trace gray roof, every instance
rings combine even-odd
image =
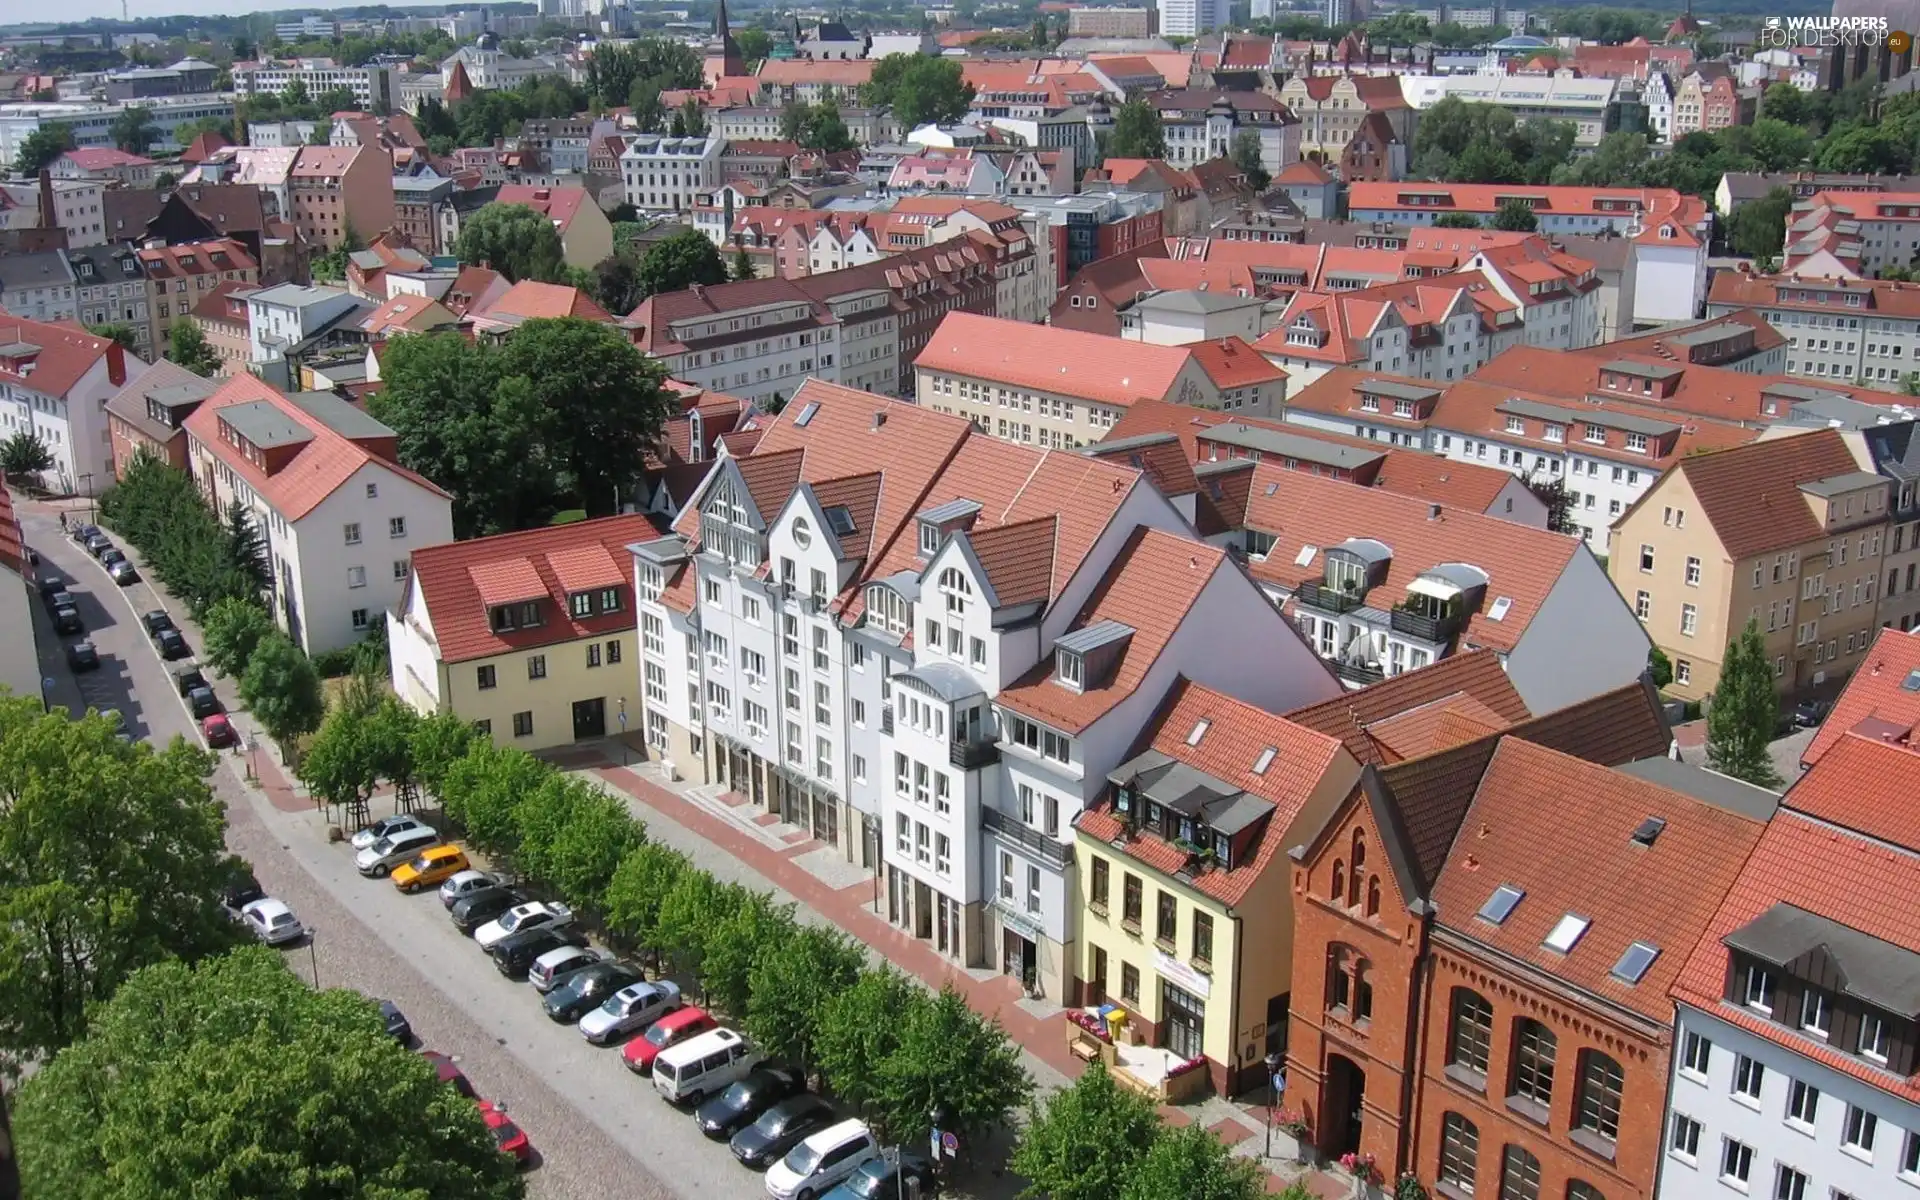
[[[1447,562],[1436,564],[1419,573],[1422,576],[1437,578],[1453,585],[1464,591],[1486,586],[1491,580],[1483,569],[1468,563]]]
[[[1811,953],[1822,951],[1832,964],[1842,992],[1884,1010],[1909,1018],[1920,1013],[1920,954],[1787,903],[1779,902],[1723,939],[1724,945],[1782,968]]]
[[[172,361],[162,358],[143,369],[107,400],[107,410],[153,440],[165,444],[181,431],[152,420],[148,412],[148,399],[170,408],[203,400],[217,388],[215,382],[198,376]]]
[[[1150,748],[1115,769],[1108,778],[1119,785],[1130,786],[1145,798],[1232,837],[1272,811],[1273,805],[1209,774]]]
[[[687,560],[689,553],[685,540],[677,535],[670,535],[646,541],[631,544],[626,548],[635,556],[660,565],[668,565]]]
[[[1357,384],[1354,390],[1362,393],[1416,401],[1430,399],[1439,395],[1442,389],[1368,377]]]
[[[956,499],[923,511],[917,515],[921,521],[936,524],[942,524],[978,513],[982,507],[980,503],[967,499]]]
[[[349,439],[395,437],[395,431],[362,410],[355,407],[330,391],[291,393],[287,398],[308,415],[335,432]]]
[[[1197,436],[1202,439],[1259,451],[1264,455],[1274,455],[1349,470],[1357,469],[1384,457],[1384,452],[1336,443],[1289,432],[1242,424],[1221,424],[1199,431]]]
[[[260,289],[250,294],[249,301],[274,304],[297,309],[350,294],[342,289],[320,286],[306,286],[288,283]]]
[[[265,449],[306,443],[312,440],[313,434],[269,401],[260,400],[230,405],[218,410],[217,416],[255,446]]]
[[[1820,388],[1805,384],[1789,382],[1776,382],[1763,385],[1760,394],[1798,401],[1830,401],[1852,399],[1846,393]]]
[[[1737,322],[1728,321],[1704,324],[1687,331],[1667,336],[1664,340],[1687,346],[1712,343],[1741,332],[1746,331],[1749,327]]]
[[[1638,760],[1620,765],[1616,769],[1622,772],[1738,814],[1765,821],[1770,819],[1780,802],[1779,794],[1702,767],[1678,761],[1663,756]]]
[[[72,268],[65,252],[54,250],[0,256],[0,289],[12,289],[72,283],[74,278]]]
[[[1830,496],[1854,490],[1884,481],[1883,477],[1875,473],[1857,471],[1844,473],[1807,482],[1800,485],[1800,490],[1818,496]]]
[[[1083,654],[1107,645],[1130,638],[1136,632],[1133,627],[1117,621],[1106,619],[1062,635],[1056,641],[1056,647]]]
[[[1678,423],[1607,410],[1597,411],[1582,411],[1514,397],[1499,403],[1497,410],[1564,424],[1578,422],[1659,437],[1678,432],[1681,427]]]
[[[196,376],[190,380],[184,380],[143,391],[146,397],[165,407],[174,408],[184,404],[202,402],[214,393],[218,386],[213,380]],[[156,367],[168,360],[161,360],[152,365]],[[191,374],[183,368],[178,369],[184,373]],[[143,372],[142,379],[147,378],[147,373]]]
[[[1264,298],[1244,295],[1229,291],[1192,290],[1161,291],[1138,302],[1136,308],[1148,307],[1170,312],[1205,314],[1251,305],[1258,306],[1265,303]]]
[[[1891,406],[1865,403],[1840,394],[1792,403],[1786,418],[1775,423],[1795,426],[1869,431],[1908,424],[1913,420],[1918,409],[1900,405]]]
[[[1089,457],[1106,457],[1119,452],[1142,449],[1178,441],[1178,435],[1171,432],[1161,431],[1118,438],[1111,438],[1081,447],[1078,452]]]
[[[933,662],[916,666],[913,670],[891,676],[898,683],[904,683],[931,694],[946,702],[953,702],[984,693],[984,687],[970,672],[954,664],[942,662]]]
[[[1684,368],[1676,365],[1667,365],[1639,362],[1628,360],[1612,360],[1601,365],[1603,370],[1636,377],[1665,380],[1681,373]]]
[[[1327,552],[1339,551],[1350,554],[1368,564],[1372,565],[1392,560],[1391,548],[1376,539],[1368,538],[1349,538],[1338,544],[1327,548]]]

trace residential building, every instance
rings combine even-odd
[[[1163,243],[1163,195],[1122,191],[1087,195],[1048,197],[1004,196],[1003,202],[1036,218],[1036,237],[1050,237],[1052,244],[1051,258],[1059,274],[1055,286],[1063,285],[1071,272],[1094,261]]]
[[[209,94],[217,91],[216,84],[220,70],[215,64],[192,58],[183,58],[164,68],[141,67],[108,73],[103,81],[106,100],[120,102],[166,96]]]
[[[0,103],[0,161],[11,163],[17,160],[21,143],[36,130],[49,125],[64,125],[72,134],[75,147],[114,146],[113,124],[129,106],[145,109],[158,135],[148,152],[161,153],[184,149],[189,140],[176,137],[183,126],[193,126],[205,119],[231,121],[234,117],[234,101],[231,96],[215,93],[158,97],[120,102],[73,101]]]
[[[422,547],[393,565],[406,573],[398,604],[385,615],[392,691],[422,715],[451,711],[503,746],[535,751],[618,735],[625,727],[627,699],[632,694],[637,654],[631,561],[626,546],[653,538],[658,531],[645,515],[623,515]]]
[[[511,184],[500,187],[493,200],[499,203],[524,205],[549,218],[560,235],[566,265],[589,269],[613,253],[612,224],[587,190],[580,187],[541,187]]]
[[[312,143],[317,131],[323,128],[328,122],[318,119],[298,119],[292,120],[261,122],[248,122],[246,144],[253,147],[266,148],[296,148]]]
[[[1889,480],[1890,521],[1892,526],[1882,563],[1884,579],[1877,616],[1881,627],[1909,631],[1920,624],[1920,495],[1920,438],[1914,437],[1920,422],[1911,418],[1870,426],[1856,434],[1844,433],[1851,447],[1858,438],[1855,457]]]
[[[9,628],[23,631],[0,648],[0,682],[12,696],[33,696],[43,688],[32,609],[27,577],[32,571],[22,528],[13,510],[11,493],[0,485],[0,618]]]
[[[1249,342],[1257,340],[1267,326],[1266,314],[1268,298],[1236,291],[1181,290],[1156,292],[1142,297],[1120,315],[1119,337],[1161,345],[1184,345],[1220,338],[1234,337]]]
[[[1812,278],[1799,275],[1763,275],[1742,271],[1717,272],[1707,297],[1706,312],[1709,318],[1749,311],[1762,317],[1786,339],[1785,374],[1855,383],[1902,393],[1906,381],[1920,368],[1920,285],[1847,276]]]
[[[103,207],[104,183],[90,179],[61,179],[48,182],[0,183],[0,228],[11,229],[57,227],[66,233],[68,247],[77,249],[102,244],[107,240]],[[49,204],[52,209],[51,223],[47,217]]]
[[[142,340],[155,349],[154,358],[168,343],[173,325],[188,320],[194,307],[221,285],[230,283],[250,287],[259,284],[259,267],[238,240],[218,239],[201,242],[145,247],[136,252],[146,287],[144,307],[148,325]],[[76,272],[83,272],[86,266],[76,262]]]
[[[186,417],[188,468],[206,500],[222,513],[236,501],[249,510],[266,544],[272,579],[271,608],[278,623],[310,655],[363,640],[401,599],[408,581],[411,550],[452,541],[449,494],[398,463],[395,432],[328,391],[286,395],[249,374],[230,377]]]
[[[1742,96],[1740,89],[1732,78],[1724,75],[1708,80],[1697,72],[1686,75],[1675,92],[1672,137],[1677,140],[1692,132],[1717,132],[1734,124],[1751,124],[1752,101]]]
[[[1550,300],[1535,301],[1526,308],[1487,284],[1486,274],[1461,274],[1333,292],[1294,292],[1275,326],[1256,342],[1256,348],[1289,373],[1300,388],[1339,368],[1354,368],[1439,381],[1464,377],[1536,332],[1551,327],[1548,318],[1537,318],[1528,330],[1527,309],[1560,308],[1590,294],[1590,286],[1555,269],[1551,277],[1557,284]],[[1398,435],[1389,435],[1390,443],[1413,444]]]
[[[438,252],[435,215],[438,204],[449,196],[453,189],[453,181],[449,178],[428,172],[417,176],[395,176],[392,181],[394,196],[394,213],[393,230],[406,244],[429,254]]]
[[[192,318],[208,344],[222,361],[218,375],[225,376],[246,370],[253,354],[248,297],[254,289],[239,284],[223,283],[202,297],[191,310]]]
[[[1509,111],[1517,121],[1540,119],[1568,122],[1575,127],[1575,146],[1596,147],[1607,131],[1616,108],[1616,83],[1613,79],[1577,77],[1565,70],[1546,77],[1534,75],[1510,75],[1500,71],[1442,75],[1400,75],[1398,80],[1407,103],[1417,112],[1426,111],[1445,98],[1458,98],[1464,102],[1491,105]]]
[[[282,95],[297,80],[310,96],[317,97],[336,88],[347,88],[355,94],[355,107],[363,111],[386,111],[401,108],[401,100],[395,80],[396,69],[390,65],[375,64],[359,67],[347,67],[325,58],[233,64],[233,85],[236,98],[249,99],[265,94]]]
[[[1109,38],[1149,38],[1155,35],[1154,9],[1145,7],[1137,8],[1076,6],[1068,10],[1068,33],[1070,37]]]
[[[1409,168],[1410,144],[1395,128],[1384,113],[1369,113],[1363,120],[1336,160],[1342,178],[1349,181],[1391,181],[1405,178]]]
[[[171,244],[229,238],[239,242],[259,265],[261,283],[268,285],[306,278],[309,245],[299,236],[269,193],[241,184],[180,184],[173,189],[153,216],[127,223],[126,229],[112,231],[113,240],[158,240]],[[109,200],[118,195],[144,195],[145,193],[108,193]]]
[[[1386,119],[1393,138],[1402,143],[1411,142],[1413,112],[1397,76],[1344,73],[1338,74],[1300,74],[1290,77],[1279,90],[1278,98],[1301,122],[1300,153],[1319,162],[1337,164],[1371,115],[1378,113]],[[1334,214],[1330,211],[1314,215],[1329,217]]]
[[[1758,627],[1780,691],[1791,697],[1844,679],[1862,661],[1877,627],[1881,563],[1888,546],[1891,503],[1889,479],[1861,468],[1838,430],[1817,430],[1681,458],[1617,521],[1609,534],[1609,574],[1673,666],[1672,695],[1698,700],[1716,689],[1725,646],[1749,624]]]
[[[1327,219],[1336,216],[1339,205],[1340,181],[1319,160],[1309,157],[1293,164],[1273,177],[1272,183],[1276,191],[1283,194],[1300,215],[1308,219]]]
[[[1354,183],[1348,198],[1349,219],[1359,222],[1386,222],[1415,225],[1431,224],[1441,215],[1451,213],[1471,215],[1486,223],[1509,200],[1524,201],[1534,213],[1540,234],[1595,234],[1608,231],[1625,236],[1641,233],[1653,213],[1670,213],[1686,231],[1702,238],[1711,233],[1706,205],[1670,189],[1471,184],[1406,181],[1398,183]]]
[[[364,240],[389,229],[395,220],[391,165],[385,152],[376,147],[307,146],[300,150],[287,175],[289,206],[285,211],[303,239],[327,250],[335,249],[355,235]]]
[[[722,184],[721,158],[727,147],[726,139],[716,136],[675,138],[645,133],[632,140],[619,158],[627,202],[643,210],[657,212],[686,212],[692,208],[698,195],[712,191]]]
[[[120,242],[69,251],[67,257],[73,278],[76,320],[89,327],[111,324],[125,325],[133,334],[135,355],[149,362],[159,357],[150,317],[150,291],[139,252],[132,244]],[[5,262],[0,260],[0,278],[4,278]]]
[[[1101,439],[1135,399],[1162,400],[1211,408],[1221,407],[1221,392],[1191,347],[1154,345],[964,313],[948,314],[914,364],[916,402],[933,410],[965,417],[983,432],[1001,439],[1067,450]]]
[[[1785,189],[1797,200],[1807,200],[1821,192],[1842,193],[1876,193],[1902,190],[1907,182],[1904,175],[1826,173],[1822,172],[1792,171],[1764,173],[1730,172],[1724,174],[1714,196],[1714,208],[1722,216],[1730,216],[1740,205],[1764,198],[1776,187]]]
[[[188,469],[184,419],[217,389],[219,381],[202,378],[170,360],[159,359],[136,374],[106,401],[114,478],[120,478],[135,455],[146,451],[180,470]]]
[[[1299,119],[1280,101],[1261,92],[1184,90],[1156,91],[1145,98],[1161,116],[1166,148],[1165,160],[1176,167],[1191,167],[1208,160],[1232,154],[1234,142],[1242,132],[1253,131],[1260,144],[1262,167],[1275,176],[1300,159],[1301,129]],[[1211,0],[1193,0],[1204,5]]]
[[[156,166],[155,161],[142,155],[134,155],[109,147],[89,147],[67,151],[54,160],[49,169],[54,179],[86,180],[128,187],[150,187],[154,185]]]
[[[248,363],[256,364],[287,356],[289,352],[343,319],[363,306],[369,310],[374,306],[339,288],[284,284],[246,292],[244,296],[248,311],[249,339]]]
[[[112,449],[105,406],[111,396],[128,381],[128,356],[119,344],[86,333],[64,318],[55,323],[0,313],[0,441],[28,432],[42,441],[54,461],[52,467],[39,474],[45,487],[62,494],[98,495],[110,480]]]
[[[551,76],[570,77],[564,60],[547,56],[518,58],[508,55],[484,37],[480,42],[463,45],[441,63],[442,87],[451,87],[457,72],[465,74],[472,88],[489,90],[514,88],[528,82]]]
[[[1195,37],[1203,33],[1227,28],[1230,20],[1229,8],[1220,0],[1169,0],[1159,10],[1159,35],[1170,37]]]

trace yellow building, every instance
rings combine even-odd
[[[1672,695],[1699,700],[1717,688],[1726,646],[1751,621],[1757,623],[1780,690],[1787,696],[1840,683],[1858,666],[1878,626],[1879,582],[1890,531],[1889,479],[1861,468],[1839,431],[1817,430],[1686,457],[1674,465],[1616,522],[1609,535],[1609,576],[1673,666]]]
[[[420,712],[452,711],[471,721],[502,745],[533,751],[625,733],[627,713],[636,727],[640,719],[635,608],[629,545],[656,537],[657,530],[645,516],[625,515],[445,544],[415,551],[399,611],[388,614],[391,681],[395,693]]]
[[[1264,1081],[1264,1059],[1284,1034],[1291,982],[1293,916],[1285,854],[1299,825],[1310,828],[1342,800],[1358,777],[1359,766],[1340,741],[1185,680],[1177,686],[1144,750],[1110,774],[1107,797],[1077,819],[1077,913],[1086,1003],[1120,1005],[1145,1044],[1166,1049],[1163,1062],[1204,1058],[1214,1091],[1235,1095]]]

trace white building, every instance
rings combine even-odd
[[[112,478],[111,443],[105,404],[129,378],[128,356],[120,346],[66,325],[0,315],[0,441],[24,432],[36,435],[53,456],[54,466],[41,475],[47,486],[64,493],[98,494]],[[135,370],[146,365],[135,357]]]
[[[84,101],[0,103],[0,161],[10,164],[17,160],[22,141],[46,124],[65,125],[72,133],[76,147],[113,147],[112,124],[125,108],[145,108],[158,135],[149,153],[183,150],[187,144],[175,136],[180,127],[206,118],[229,121],[235,116],[232,96],[207,94],[153,97],[117,103]]]
[[[252,375],[233,376],[186,419],[188,467],[204,495],[222,512],[234,500],[251,510],[269,550],[273,588],[271,606],[279,623],[309,655],[360,642],[402,599],[413,548],[452,541],[449,494],[392,460],[395,431],[330,393],[282,394]]]
[[[1649,141],[1656,145],[1670,144],[1673,138],[1674,104],[1674,94],[1665,72],[1650,72],[1642,87],[1641,100],[1648,108],[1648,127]]]
[[[1595,147],[1606,133],[1606,114],[1615,97],[1616,80],[1575,77],[1569,70],[1548,76],[1510,75],[1503,72],[1445,75],[1404,75],[1399,78],[1408,104],[1423,112],[1444,98],[1455,97],[1467,102],[1489,104],[1509,110],[1520,121],[1537,118],[1571,122],[1576,128],[1575,144]]]
[[[56,250],[0,256],[0,307],[11,313],[41,321],[71,321],[77,319],[78,306],[73,269],[66,255]]]
[[[697,195],[714,191],[721,183],[720,161],[728,143],[718,137],[675,137],[645,134],[632,138],[620,160],[626,202],[646,211],[686,212],[694,206]]]
[[[246,99],[265,94],[282,94],[296,81],[302,84],[310,97],[317,99],[324,92],[343,87],[353,91],[357,106],[365,111],[399,108],[399,97],[394,78],[396,68],[384,64],[350,68],[323,58],[261,63],[242,67],[234,71],[234,91],[239,98]]]
[[[1168,0],[1160,7],[1159,32],[1161,36],[1182,37],[1193,37],[1208,31],[1226,29],[1230,21],[1230,6],[1226,0]]]
[[[105,244],[104,183],[93,179],[53,179],[52,186],[55,225],[66,232],[68,247],[78,249]],[[41,224],[43,200],[37,183],[7,183],[0,186],[5,201],[0,201],[0,229],[32,228]]]
[[[562,60],[549,57],[513,58],[494,48],[483,47],[477,44],[463,46],[441,64],[442,85],[450,83],[456,65],[463,65],[472,87],[483,89],[506,89],[516,87],[528,81],[552,76],[569,77],[569,71]]]
[[[264,148],[298,148],[312,143],[314,133],[324,122],[316,120],[288,120],[290,121],[250,122],[247,127],[247,145]]]
[[[252,292],[247,297],[249,320],[250,362],[259,363],[282,357],[286,349],[310,336],[343,313],[361,303],[351,293],[337,288],[283,284]]]

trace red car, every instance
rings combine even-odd
[[[654,1060],[662,1050],[676,1043],[718,1027],[717,1020],[700,1008],[688,1006],[669,1013],[650,1025],[643,1034],[627,1042],[623,1050],[623,1057],[628,1069],[637,1074],[650,1074]]]
[[[421,1054],[435,1069],[440,1081],[450,1085],[462,1095],[470,1099],[479,1100],[469,1081],[450,1057],[440,1052],[422,1049]]]
[[[530,1165],[532,1157],[532,1148],[529,1140],[522,1130],[502,1111],[490,1101],[482,1100],[478,1102],[479,1110],[499,1149],[515,1158],[522,1167]]]
[[[210,748],[219,748],[235,744],[237,738],[234,730],[225,714],[217,713],[205,718],[201,724],[204,739]]]

